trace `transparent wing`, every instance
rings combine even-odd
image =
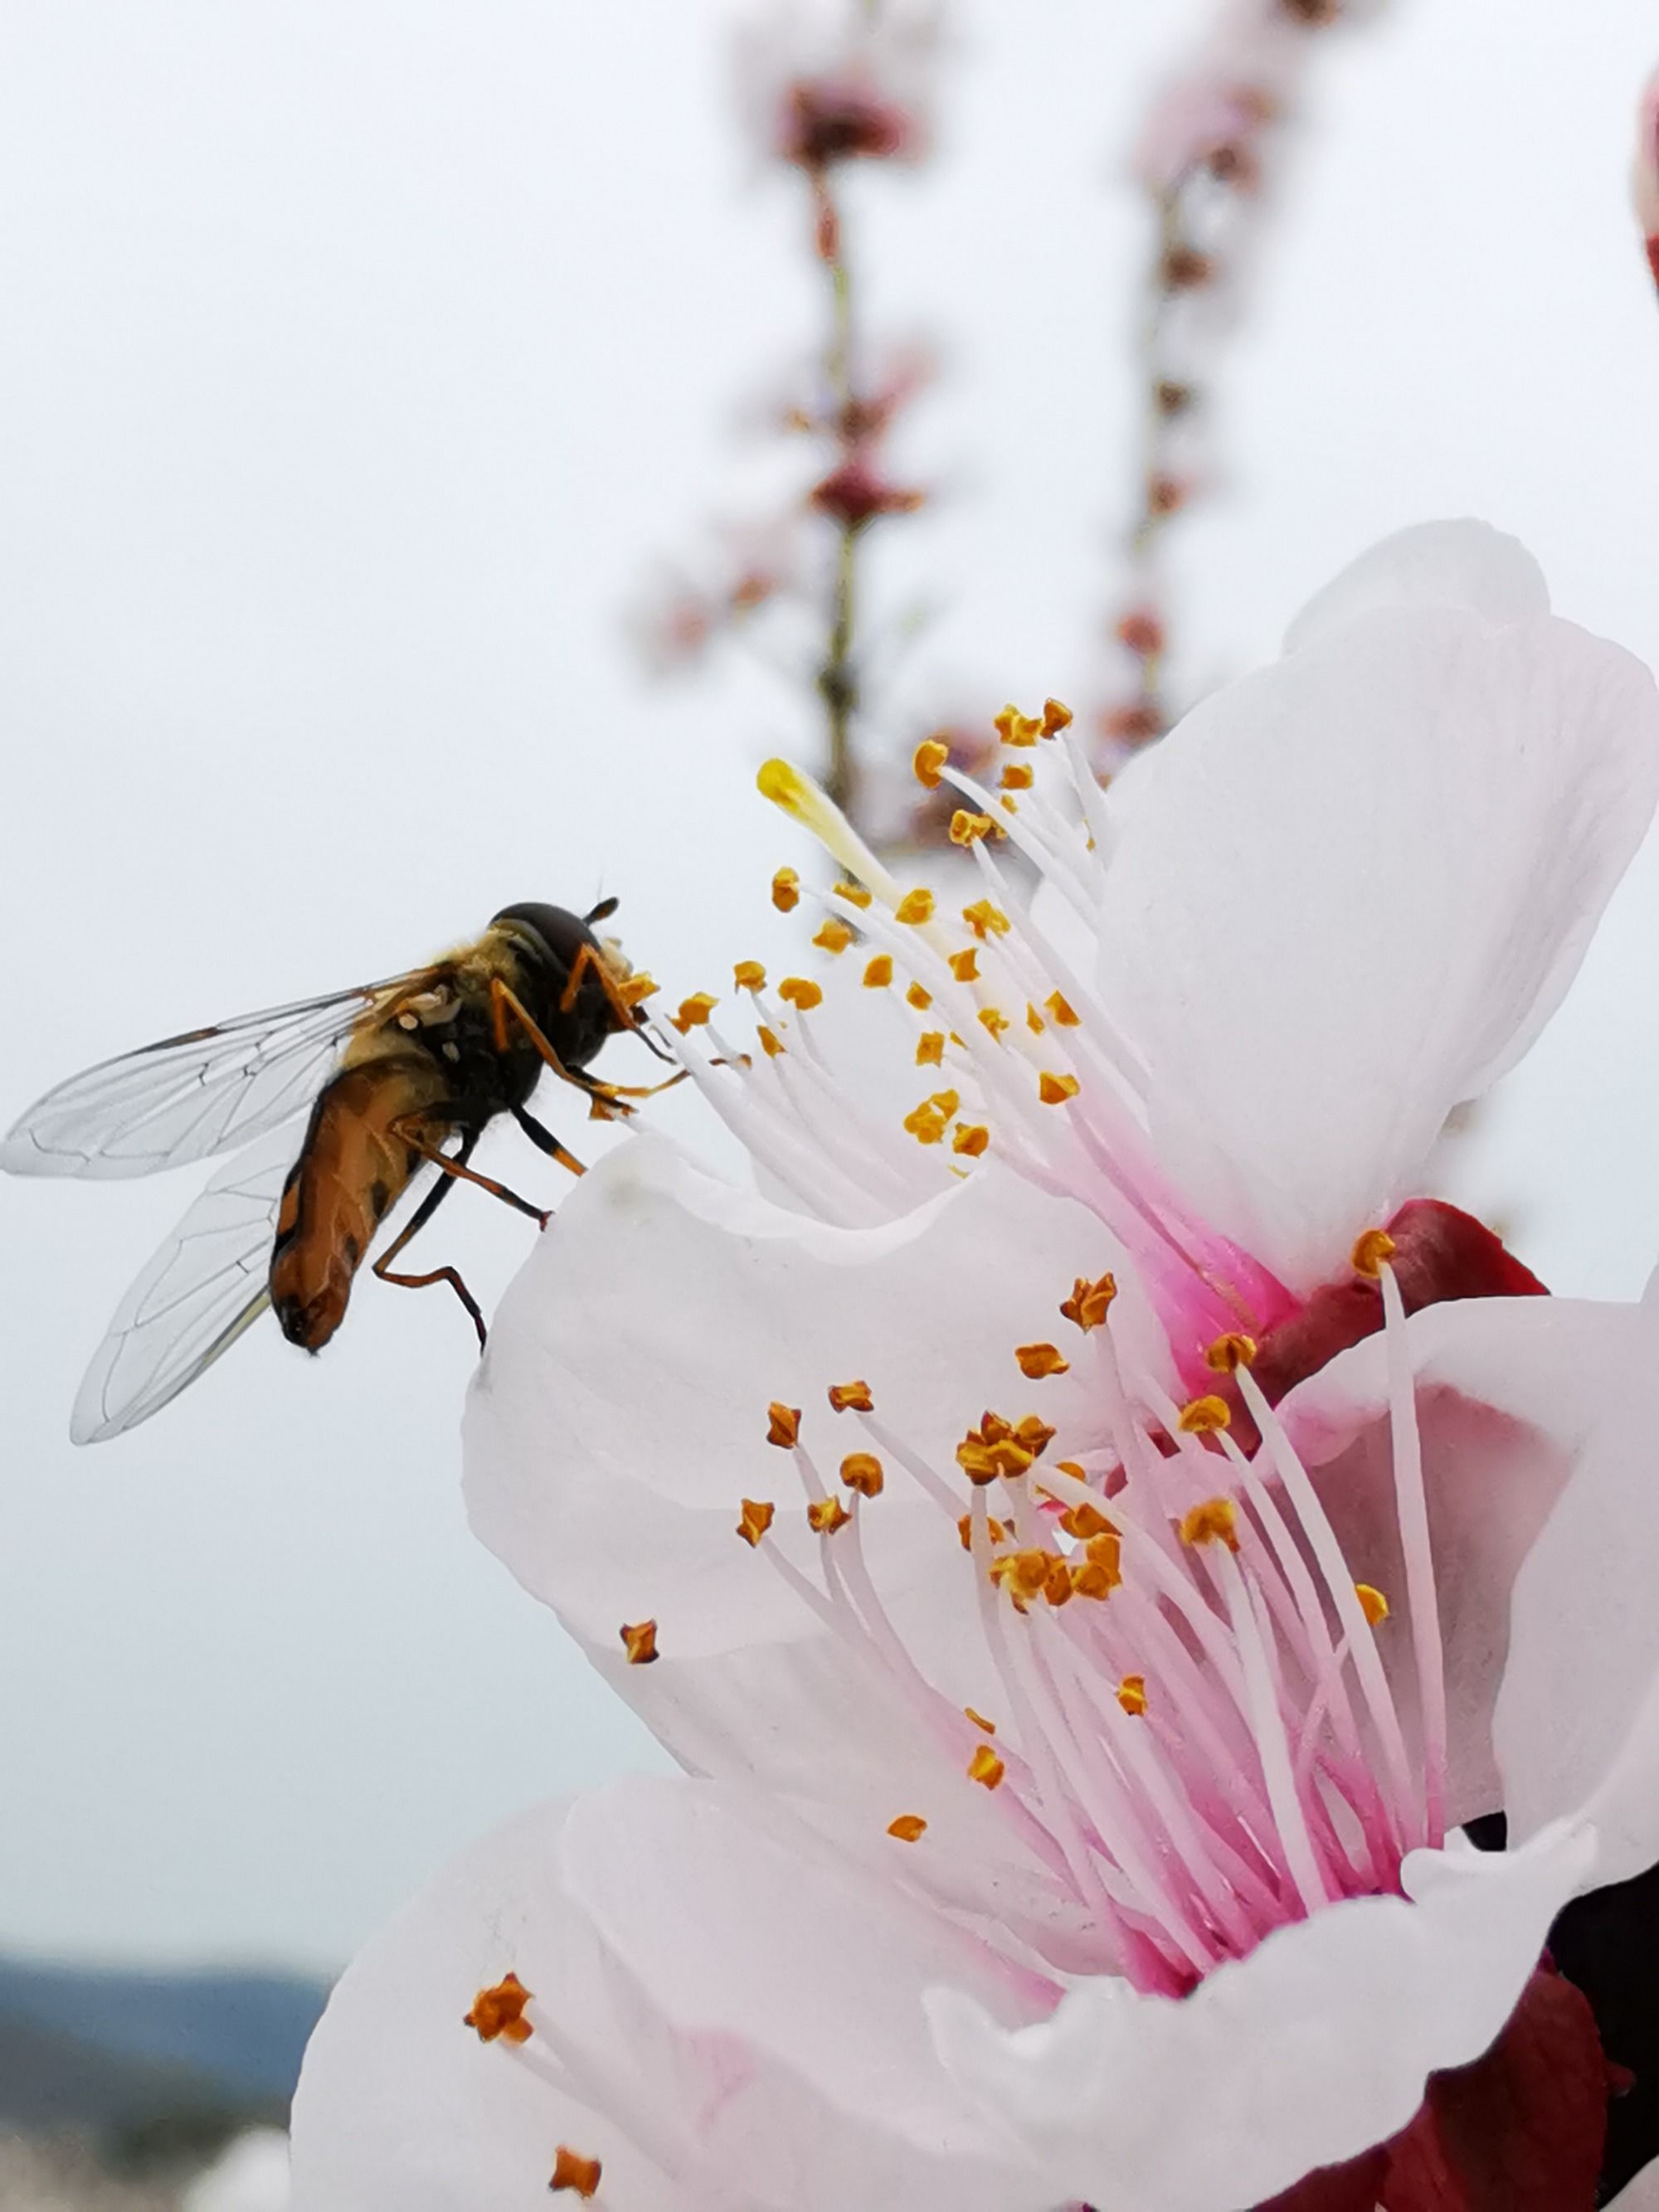
[[[167,1040],[88,1069],[56,1086],[25,1113],[0,1146],[0,1167],[15,1174],[111,1177],[141,1176],[228,1150],[270,1131],[306,1109],[330,1070],[344,1036],[370,1012],[433,976],[428,969],[240,1018]]]
[[[126,1293],[80,1388],[71,1419],[70,1435],[78,1444],[104,1440],[149,1419],[205,1370],[258,1318],[269,1304],[267,1278],[276,1219],[286,1177],[299,1146],[294,1131],[275,1133],[220,1170]]]

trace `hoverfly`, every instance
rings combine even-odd
[[[0,1166],[16,1175],[102,1177],[139,1176],[246,1146],[211,1181],[127,1293],[82,1382],[70,1424],[76,1443],[101,1441],[146,1420],[195,1381],[270,1306],[287,1340],[316,1352],[343,1322],[355,1277],[389,1211],[422,1180],[430,1187],[371,1267],[382,1280],[412,1288],[443,1281],[455,1290],[484,1344],[483,1316],[457,1271],[446,1266],[419,1275],[393,1272],[393,1263],[459,1180],[476,1184],[546,1225],[547,1213],[467,1164],[487,1123],[505,1111],[541,1151],[579,1175],[582,1164],[526,1108],[545,1069],[587,1094],[597,1117],[623,1114],[653,1091],[603,1084],[586,1072],[610,1036],[631,1029],[662,1055],[635,1007],[650,987],[593,928],[616,908],[610,898],[583,916],[534,902],[503,908],[478,940],[409,974],[183,1034],[94,1066],[53,1088],[23,1115],[0,1146]]]

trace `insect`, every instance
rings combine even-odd
[[[245,1146],[214,1177],[127,1293],[83,1381],[70,1422],[75,1442],[101,1441],[146,1420],[198,1377],[270,1306],[288,1340],[317,1352],[341,1326],[356,1273],[389,1212],[421,1182],[429,1186],[371,1267],[380,1279],[410,1288],[447,1283],[485,1340],[483,1314],[455,1268],[395,1273],[393,1264],[459,1180],[477,1185],[545,1225],[546,1212],[467,1164],[487,1124],[506,1112],[541,1151],[578,1175],[583,1165],[527,1109],[545,1070],[587,1094],[596,1117],[611,1117],[679,1079],[644,1089],[600,1083],[586,1070],[609,1037],[632,1030],[665,1058],[635,1008],[652,987],[595,928],[617,906],[610,898],[583,916],[534,902],[501,908],[479,939],[408,974],[198,1030],[98,1065],[53,1088],[23,1115],[0,1146],[0,1166],[15,1174],[99,1178],[142,1176]]]

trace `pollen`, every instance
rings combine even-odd
[[[1003,935],[1009,932],[1011,926],[1007,916],[988,899],[981,899],[962,908],[963,918],[981,942],[991,935]]]
[[[554,2171],[548,2187],[554,2192],[571,2191],[585,2200],[591,2200],[598,2192],[602,2175],[602,2163],[599,2159],[583,2156],[564,2144],[556,2147]]]
[[[778,995],[784,1002],[793,1005],[802,1012],[811,1011],[822,1003],[823,994],[821,986],[811,979],[799,977],[784,977],[778,986]]]
[[[854,933],[848,924],[837,916],[829,915],[811,940],[814,945],[834,955],[838,955],[854,942]]]
[[[650,1619],[637,1624],[623,1624],[619,1632],[629,1664],[641,1665],[653,1663],[659,1656],[656,1641],[657,1622]]]
[[[1079,1026],[1079,1018],[1060,990],[1054,990],[1044,1002],[1056,1026]]]
[[[990,836],[1000,836],[1005,834],[991,816],[958,808],[953,814],[949,826],[951,842],[964,847],[969,846]]]
[[[1085,1547],[1085,1559],[1089,1565],[1097,1570],[1107,1577],[1109,1587],[1115,1588],[1122,1580],[1121,1564],[1121,1539],[1115,1530],[1109,1529],[1091,1535]]]
[[[1216,1373],[1234,1373],[1241,1367],[1249,1367],[1256,1358],[1257,1344],[1252,1337],[1241,1332],[1229,1332],[1219,1336],[1207,1347],[1205,1356],[1206,1364]]]
[[[994,725],[1003,744],[1010,747],[1023,748],[1034,746],[1044,731],[1041,718],[1025,716],[1010,703],[994,717]]]
[[[981,1745],[975,1748],[968,1765],[967,1772],[969,1778],[988,1790],[995,1790],[1003,1780],[1006,1770],[1004,1763],[988,1745]]]
[[[860,909],[866,908],[872,904],[872,893],[861,884],[843,878],[832,885],[832,895]]]
[[[1042,721],[1043,736],[1051,737],[1070,726],[1074,718],[1072,710],[1061,702],[1051,696],[1045,702]]]
[[[936,904],[933,893],[925,886],[915,888],[906,893],[895,908],[895,919],[902,924],[919,925],[930,921],[933,915]]]
[[[1018,790],[1030,788],[1034,781],[1033,769],[1027,763],[1009,762],[1003,767],[1000,778],[1000,785],[1005,790]]]
[[[924,1146],[942,1142],[950,1117],[941,1114],[932,1100],[925,1101],[905,1117],[902,1126]]]
[[[879,1495],[884,1487],[884,1477],[881,1461],[870,1453],[854,1453],[842,1459],[839,1471],[842,1483],[861,1496],[871,1498]]]
[[[1034,1004],[1028,1001],[1025,1018],[1028,1029],[1034,1034],[1041,1034],[1047,1026]]]
[[[534,2032],[532,2024],[522,2016],[533,1995],[513,1972],[508,1972],[498,1984],[477,1991],[470,2011],[463,2016],[463,2024],[474,2029],[481,2042],[490,2043],[499,2039],[517,2045],[528,2041]]]
[[[977,1432],[970,1432],[956,1448],[955,1456],[957,1465],[976,1486],[984,1486],[995,1480],[1000,1470],[992,1454],[992,1449]]]
[[[1074,1594],[1068,1562],[1056,1555],[1051,1557],[1042,1587],[1042,1595],[1047,1603],[1056,1609],[1068,1602]]]
[[[925,1832],[928,1824],[924,1817],[915,1814],[901,1814],[889,1824],[886,1833],[906,1844],[917,1842]]]
[[[793,1449],[799,1441],[801,1409],[791,1407],[779,1401],[770,1401],[768,1409],[769,1425],[767,1441],[769,1444],[784,1449]]]
[[[965,1706],[963,1710],[964,1715],[972,1723],[988,1735],[994,1736],[997,1734],[996,1723],[985,1717],[970,1706]]]
[[[657,993],[659,987],[653,977],[646,971],[639,971],[619,983],[617,987],[618,994],[625,1006],[631,1010]]]
[[[952,1137],[953,1153],[979,1158],[988,1149],[990,1139],[990,1129],[984,1125],[959,1124]]]
[[[766,979],[765,969],[760,962],[746,960],[734,964],[733,975],[735,988],[757,993],[765,988]]]
[[[1052,1343],[1033,1343],[1017,1347],[1014,1355],[1023,1374],[1029,1379],[1040,1379],[1069,1371],[1069,1364]]]
[[[921,744],[913,756],[913,770],[917,781],[925,787],[931,790],[938,788],[941,781],[941,773],[950,757],[949,745],[931,738]]]
[[[1021,1419],[1013,1430],[1013,1437],[1021,1446],[1035,1456],[1041,1456],[1057,1431],[1053,1426],[1043,1422],[1036,1414],[1028,1414]]]
[[[808,1504],[807,1511],[809,1525],[814,1533],[826,1535],[834,1534],[851,1520],[851,1514],[837,1498],[828,1497]]]
[[[1192,1400],[1182,1409],[1178,1418],[1178,1427],[1182,1433],[1192,1435],[1211,1434],[1227,1428],[1231,1421],[1231,1411],[1224,1400],[1214,1395],[1203,1395]]]
[[[971,1551],[972,1517],[970,1514],[964,1514],[958,1518],[957,1529],[963,1551]],[[994,1545],[1006,1541],[1006,1531],[1003,1524],[994,1516],[988,1516],[987,1526],[991,1540]],[[977,1719],[977,1716],[969,1711],[969,1717]]]
[[[861,1379],[842,1384],[830,1385],[827,1395],[830,1407],[837,1413],[850,1410],[867,1413],[873,1410],[873,1401],[868,1383]]]
[[[1146,1712],[1147,1705],[1145,1677],[1138,1674],[1128,1674],[1122,1678],[1116,1693],[1118,1701],[1124,1711],[1133,1717],[1141,1717]]]
[[[671,1018],[673,1025],[683,1036],[694,1027],[705,1025],[719,1000],[708,993],[696,993],[683,1000],[677,1014]]]
[[[1086,1333],[1104,1322],[1109,1308],[1118,1293],[1114,1276],[1109,1271],[1092,1281],[1081,1278],[1076,1279],[1071,1296],[1060,1303],[1060,1314]]]
[[[775,1508],[770,1501],[741,1500],[741,1517],[735,1532],[752,1547],[757,1547],[774,1521]]]
[[[1098,1601],[1108,1599],[1121,1577],[1112,1576],[1106,1569],[1092,1561],[1079,1564],[1073,1563],[1069,1570],[1073,1595]]]
[[[771,894],[773,905],[781,912],[789,912],[798,905],[799,898],[799,879],[796,870],[785,866],[776,871],[772,879]]]
[[[1364,1277],[1374,1279],[1378,1277],[1382,1265],[1392,1256],[1396,1249],[1395,1241],[1385,1230],[1378,1228],[1367,1231],[1356,1241],[1352,1251],[1351,1264],[1355,1272]]]
[[[894,965],[892,956],[884,953],[873,956],[866,963],[862,978],[864,987],[871,988],[887,988],[893,981]]]
[[[785,1048],[775,1032],[769,1026],[763,1024],[758,1026],[757,1033],[763,1051],[769,1059],[783,1054]]]
[[[957,980],[962,983],[976,979],[979,975],[976,948],[970,946],[949,957],[949,964]]]
[[[981,1024],[993,1037],[999,1037],[1011,1027],[1008,1017],[995,1006],[987,1006],[980,1009],[977,1018]]]
[[[932,995],[920,982],[912,982],[907,988],[906,996],[907,1003],[917,1011],[927,1011],[933,1004]]]
[[[1375,1587],[1363,1583],[1356,1583],[1355,1593],[1367,1622],[1372,1627],[1379,1626],[1389,1617],[1390,1608],[1386,1596]]]
[[[1226,1497],[1215,1497],[1190,1509],[1181,1521],[1179,1532],[1182,1543],[1188,1547],[1201,1547],[1215,1541],[1224,1542],[1230,1550],[1237,1551],[1237,1512],[1233,1500]]]
[[[944,1031],[933,1030],[923,1032],[919,1037],[915,1051],[915,1063],[919,1066],[942,1066],[945,1036]]]
[[[1039,1095],[1043,1103],[1053,1105],[1066,1102],[1077,1096],[1080,1089],[1079,1079],[1070,1073],[1058,1074],[1047,1071],[1040,1073]]]
[[[1115,1527],[1108,1516],[1091,1503],[1084,1502],[1068,1508],[1060,1515],[1059,1525],[1065,1533],[1079,1540],[1086,1540],[1105,1534],[1116,1534]]]

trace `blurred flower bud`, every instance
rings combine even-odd
[[[1632,202],[1656,281],[1659,284],[1659,71],[1646,85],[1638,110],[1638,137],[1632,174]]]

